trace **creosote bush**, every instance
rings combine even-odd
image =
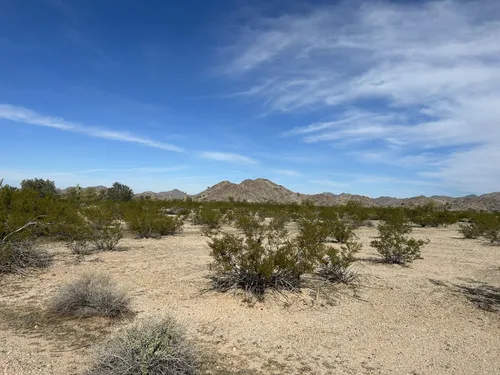
[[[465,239],[475,239],[479,237],[483,234],[483,229],[478,226],[477,223],[468,223],[464,224],[460,223],[459,226],[459,232],[463,235]]]
[[[218,229],[221,227],[223,219],[223,214],[218,209],[214,209],[207,207],[200,207],[193,211],[192,218],[192,223],[196,225],[201,225],[208,229]]]
[[[145,208],[130,212],[127,219],[129,231],[130,230],[140,238],[160,238],[161,236],[174,235],[182,231],[183,223],[182,219],[178,216],[174,217],[169,216],[155,207],[143,207]]]
[[[298,234],[292,238],[285,227],[285,221],[279,217],[263,221],[260,215],[250,212],[241,211],[236,215],[235,226],[243,232],[239,235],[213,231],[206,234],[212,239],[209,243],[214,261],[210,268],[214,271],[212,278],[214,288],[223,291],[239,288],[254,294],[261,299],[267,289],[297,291],[301,285],[301,278],[304,274],[315,272],[318,267],[322,267],[324,277],[331,281],[349,282],[350,266],[354,259],[353,254],[359,250],[360,246],[351,239],[340,249],[334,249],[325,245],[324,242],[329,232],[328,226],[316,215],[306,215],[298,220]]]
[[[99,274],[85,274],[70,283],[61,287],[49,303],[49,311],[55,315],[64,316],[89,317],[94,316],[113,317],[117,317],[129,312],[129,300],[125,292],[119,290],[115,283],[107,276]]]
[[[468,224],[459,224],[460,229],[459,230],[465,238],[476,238],[483,237],[489,241],[493,244],[500,243],[500,218],[492,214],[484,213],[475,215]]]
[[[378,225],[379,239],[371,242],[371,246],[377,249],[377,250],[383,257],[386,262],[405,265],[421,257],[421,249],[425,244],[429,243],[429,240],[418,240],[407,236],[412,230],[410,222],[403,216],[399,215],[394,215],[391,219]]]
[[[212,278],[214,287],[219,290],[224,291],[234,288],[240,288],[261,297],[267,288],[295,290],[299,288],[303,267],[304,260],[296,243],[287,238],[287,232],[282,222],[271,219],[270,223],[261,223],[249,225],[245,225],[244,229],[246,233],[242,236],[225,233],[213,232],[209,235],[212,240],[209,244],[214,261],[211,267],[215,273]],[[250,216],[247,222],[253,221]]]
[[[183,328],[171,317],[152,318],[134,324],[120,331],[107,341],[98,351],[96,362],[85,374],[90,375],[113,375],[117,374],[126,375],[194,375],[199,373],[199,359],[193,345],[187,340]]]
[[[321,261],[319,274],[327,280],[332,282],[351,283],[356,279],[357,275],[352,268],[352,266],[355,261],[355,254],[361,250],[362,246],[363,245],[351,239],[341,245],[340,249],[335,247],[328,247],[326,251],[326,256]]]
[[[116,246],[121,238],[123,238],[123,232],[119,220],[119,216],[115,207],[111,205],[105,206],[99,205],[101,206],[90,206],[83,210],[83,214],[87,221],[88,229],[90,233],[90,242],[94,245],[97,250],[113,250]]]

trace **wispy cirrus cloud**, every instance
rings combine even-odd
[[[284,176],[295,177],[301,176],[302,174],[294,170],[284,169],[280,169],[273,171],[276,173]]]
[[[110,130],[97,127],[83,125],[78,123],[68,121],[58,117],[46,116],[26,108],[7,104],[0,104],[0,119],[3,119],[33,125],[53,128],[55,129],[77,133],[92,137],[124,142],[133,143],[148,147],[177,152],[183,152],[182,148],[169,143],[154,141],[150,139],[138,136],[128,132]]]
[[[253,165],[258,164],[258,161],[252,158],[242,155],[234,153],[218,152],[203,152],[199,154],[202,158],[219,161],[227,162],[236,164]]]
[[[500,145],[500,20],[500,2],[493,0],[477,2],[442,0],[413,3],[375,2],[345,2],[335,6],[310,7],[309,11],[253,21],[238,34],[237,41],[228,49],[230,61],[225,73],[249,83],[245,94],[262,100],[267,111],[286,112],[332,109],[329,120],[292,129],[285,134],[302,138],[305,142],[358,143],[371,147],[373,152],[392,150],[393,158],[405,158],[408,163],[420,160],[423,165],[428,158],[420,156],[434,149],[447,149],[439,154],[439,162],[425,165],[425,172],[449,186],[466,191],[480,191],[497,190],[500,185],[500,164],[491,165],[487,168],[474,168],[482,160],[493,160]],[[381,164],[389,159],[380,157]]]

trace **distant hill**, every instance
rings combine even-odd
[[[318,206],[328,206],[343,205],[353,201],[367,207],[414,207],[433,204],[439,207],[454,210],[500,211],[500,192],[481,195],[470,195],[456,198],[445,196],[434,196],[430,197],[420,196],[408,198],[400,198],[386,197],[372,198],[365,196],[348,194],[344,193],[337,195],[328,192],[309,195],[294,192],[269,180],[260,178],[253,180],[245,180],[239,184],[223,181],[194,196],[193,199],[201,201],[228,201],[232,198],[236,201],[243,201],[259,203],[271,202],[280,203],[301,203],[307,200]]]
[[[163,192],[156,193],[151,191],[143,192],[144,193],[135,194],[135,197],[138,198],[148,197],[152,199],[167,200],[182,200],[189,196],[188,195],[188,194],[177,189],[174,189],[174,190]]]
[[[232,199],[236,201],[245,201],[255,203],[264,203],[268,202],[281,203],[290,203],[294,202],[299,203],[304,199],[304,195],[293,192],[280,185],[274,183],[269,180],[260,178],[255,180],[247,179],[239,184],[235,184],[228,181],[223,181],[194,196],[193,199],[200,201],[228,201]]]
[[[238,184],[227,181],[222,181],[198,194],[191,196],[177,189],[169,191],[156,193],[151,191],[135,194],[136,198],[146,197],[162,200],[181,200],[191,197],[195,200],[203,202],[214,201],[244,201],[254,203],[302,203],[307,201],[319,206],[329,206],[344,205],[349,202],[356,202],[367,207],[414,207],[433,204],[437,207],[455,210],[500,211],[500,192],[491,193],[478,196],[474,194],[456,198],[445,196],[421,196],[406,198],[383,197],[371,198],[366,196],[343,193],[336,195],[328,192],[308,195],[292,191],[267,179],[259,178],[254,180],[248,179]],[[96,186],[82,189],[92,188],[99,192],[109,188],[102,186]],[[60,193],[67,193],[73,188],[65,188]]]

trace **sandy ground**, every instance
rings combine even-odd
[[[86,272],[101,272],[109,275],[130,293],[135,319],[150,315],[171,314],[186,326],[189,336],[203,351],[211,353],[229,373],[250,374],[403,374],[423,375],[440,374],[500,374],[500,249],[475,240],[460,239],[456,227],[433,229],[415,229],[414,236],[432,240],[423,251],[423,259],[416,261],[408,268],[369,261],[378,255],[368,244],[376,234],[375,228],[362,228],[356,232],[365,246],[356,265],[361,280],[356,290],[343,286],[304,291],[301,295],[272,295],[264,302],[246,301],[242,295],[202,292],[210,286],[208,266],[211,260],[206,238],[201,236],[198,227],[187,225],[182,235],[160,239],[124,239],[120,244],[123,251],[94,254],[79,260],[60,244],[48,246],[55,254],[55,262],[49,269],[25,276],[13,275],[1,277],[0,283],[0,374],[79,374],[91,360],[92,344],[100,342],[111,332],[130,322],[126,320],[112,323],[97,319],[48,322],[44,311],[47,301],[60,285]]]

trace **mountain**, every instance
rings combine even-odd
[[[177,189],[174,189],[174,190],[163,192],[156,193],[151,191],[147,191],[142,193],[136,194],[135,194],[134,198],[144,198],[148,197],[152,199],[167,200],[182,200],[189,196],[188,195],[188,194]]]
[[[228,181],[223,181],[194,196],[193,199],[201,201],[228,201],[233,199],[236,201],[245,201],[255,203],[264,203],[268,202],[281,203],[301,203],[305,196],[299,193],[295,193],[280,185],[274,183],[269,180],[260,178],[255,180],[247,179],[239,184],[235,184]]]
[[[222,181],[198,194],[191,196],[177,189],[157,193],[148,191],[135,195],[135,198],[148,197],[152,199],[167,200],[181,200],[191,197],[195,200],[203,202],[214,201],[245,201],[255,203],[302,203],[307,201],[319,206],[329,206],[344,205],[350,202],[355,202],[366,207],[417,207],[432,204],[439,208],[453,210],[500,211],[500,192],[489,193],[478,196],[473,194],[462,197],[436,196],[427,197],[421,196],[406,198],[383,197],[371,198],[366,196],[343,193],[338,195],[327,192],[308,195],[294,192],[267,179],[259,178],[254,180],[248,179],[238,184],[227,181]],[[98,192],[108,189],[104,186],[97,186],[82,189],[82,190],[91,189]],[[72,188],[61,189],[62,194],[68,193]]]
[[[352,201],[367,207],[417,207],[432,204],[439,208],[444,208],[452,210],[500,211],[500,192],[481,195],[470,195],[456,198],[445,196],[435,196],[429,197],[421,196],[406,198],[383,197],[373,198],[365,196],[344,193],[337,195],[328,192],[310,195],[293,192],[280,185],[274,183],[269,180],[260,178],[253,180],[248,179],[239,184],[223,181],[194,196],[193,199],[200,201],[227,201],[231,200],[258,203],[272,202],[277,203],[301,203],[307,201],[319,206],[327,206],[344,205]]]

